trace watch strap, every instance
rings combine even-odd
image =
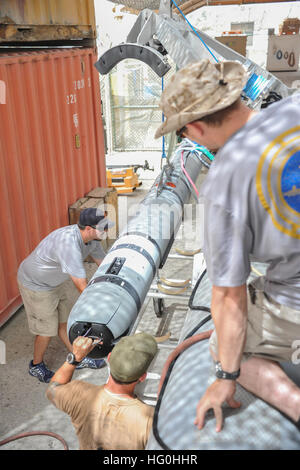
[[[70,353],[67,355],[66,362],[72,365],[76,365],[76,366],[80,364],[81,361],[76,361],[75,357],[73,353]]]
[[[216,365],[216,377],[220,379],[231,380],[236,380],[240,375],[240,369],[234,372],[232,372],[230,373],[223,370],[220,362],[217,362]]]

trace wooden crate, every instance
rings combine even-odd
[[[247,37],[246,35],[226,35],[222,36],[216,37],[214,38],[217,40],[228,47],[229,47],[240,54],[246,57]]]
[[[115,188],[103,188],[99,187],[92,190],[69,207],[69,224],[75,224],[78,222],[81,211],[87,208],[98,208],[108,212],[108,217],[115,225],[109,229],[107,239],[102,242],[104,249],[109,249],[117,238],[119,234],[118,219],[118,196]]]
[[[284,20],[284,21],[279,27],[279,33],[280,35],[289,34],[299,34],[300,26],[300,19],[298,18],[288,18]]]
[[[88,199],[86,196],[85,198],[81,198],[75,202],[75,203],[70,206],[69,207],[69,224],[72,225],[77,223],[79,219],[80,212],[80,208],[82,204],[88,200]]]

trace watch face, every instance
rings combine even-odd
[[[66,360],[68,363],[72,363],[75,359],[75,358],[73,354],[74,353],[69,353],[67,356]]]
[[[240,370],[236,371],[232,373],[229,373],[222,370],[222,367],[220,362],[218,362],[215,367],[216,371],[216,377],[222,379],[235,380],[239,377],[240,373]]]

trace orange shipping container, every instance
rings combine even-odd
[[[0,42],[22,41],[65,40],[71,39],[96,38],[96,31],[94,5],[94,0],[0,0]]]
[[[1,229],[0,258],[0,326],[17,310],[21,303],[16,277],[19,264],[51,230],[68,224],[68,206],[95,187],[106,187],[105,151],[101,111],[99,76],[94,66],[97,59],[94,49],[59,49],[53,50],[4,54],[0,56],[0,185],[1,209],[0,213]]]

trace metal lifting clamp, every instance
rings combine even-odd
[[[157,20],[158,16],[151,9],[144,9],[140,13],[127,38],[126,42],[112,48],[105,52],[98,60],[95,65],[100,74],[106,74],[118,63],[122,60],[130,58],[142,61],[151,67],[158,76],[163,77],[171,68],[165,56],[167,52],[160,42],[155,36],[155,32],[157,28]],[[172,14],[170,0],[161,0],[159,14]]]

